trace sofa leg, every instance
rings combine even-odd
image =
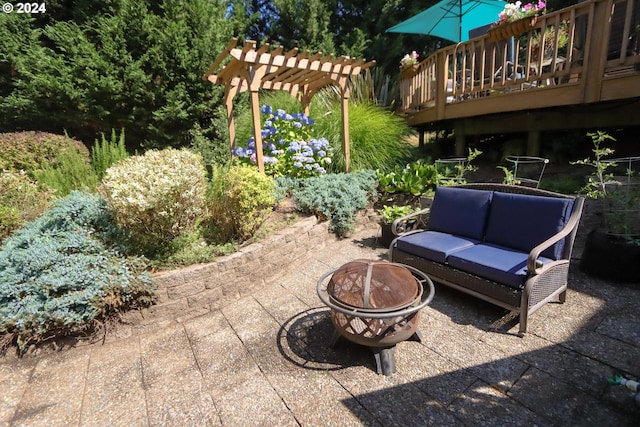
[[[563,304],[566,302],[566,292],[567,292],[566,290],[559,294],[559,302]]]
[[[526,310],[522,310],[519,317],[519,330],[517,335],[520,337],[524,337],[527,327],[528,313]]]

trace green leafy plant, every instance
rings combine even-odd
[[[34,171],[42,169],[45,165],[50,166],[54,166],[60,163],[59,156],[63,153],[73,150],[79,153],[89,161],[89,152],[84,144],[65,135],[60,135],[43,132],[36,132],[31,131],[27,132],[0,133],[0,170],[12,170],[16,171],[23,170],[32,176]]]
[[[301,188],[294,190],[293,195],[299,209],[303,212],[315,214],[321,220],[329,219],[329,230],[335,233],[339,236],[343,236],[355,229],[355,216],[358,211],[366,208],[372,199],[376,196],[378,182],[375,171],[359,171],[351,174],[330,174],[304,180]]]
[[[497,166],[497,168],[502,170],[505,176],[504,177],[502,183],[508,185],[518,185],[522,182],[520,180],[516,179],[513,171],[503,166]]]
[[[53,198],[53,194],[34,181],[23,171],[18,172],[8,171],[0,172],[0,241],[8,236],[27,222],[35,219],[43,214],[50,207],[49,203]]]
[[[614,163],[604,161],[604,158],[614,153],[614,149],[601,145],[607,141],[615,141],[615,138],[603,131],[597,131],[592,133],[586,133],[591,139],[594,147],[592,150],[594,154],[594,158],[587,158],[573,162],[570,164],[588,166],[593,168],[594,170],[591,176],[589,176],[587,184],[581,190],[586,196],[595,199],[607,196],[606,185],[607,182],[613,180],[613,174],[606,172],[617,165]]]
[[[640,191],[637,184],[632,182],[635,173],[630,166],[623,172],[626,183],[619,181],[614,174],[619,159],[607,160],[606,157],[611,155],[616,151],[602,145],[607,141],[616,141],[613,137],[602,130],[586,134],[592,139],[594,157],[581,160],[571,163],[577,165],[584,165],[593,168],[593,172],[589,177],[587,183],[581,190],[588,197],[602,200],[602,217],[603,225],[609,235],[621,237],[631,244],[640,244]]]
[[[421,160],[406,164],[404,167],[396,166],[392,171],[385,173],[380,170],[376,171],[381,191],[385,193],[392,194],[401,193],[416,196],[432,194],[436,187],[437,177],[436,166]]]
[[[396,205],[384,205],[378,212],[382,217],[382,222],[387,224],[391,224],[397,219],[406,216],[419,210],[410,205],[404,205],[400,206]]]
[[[98,176],[91,166],[88,158],[82,153],[74,149],[67,149],[60,153],[57,158],[58,162],[54,164],[43,164],[41,169],[32,171],[38,181],[44,185],[56,191],[59,196],[66,196],[73,190],[90,191],[94,191],[98,181]]]
[[[54,207],[34,222],[29,223],[5,240],[0,252],[0,334],[4,336],[1,341],[5,346],[15,342],[21,352],[31,344],[60,335],[85,333],[118,311],[152,303],[155,297],[155,284],[151,276],[147,273],[145,260],[141,258],[126,258],[120,255],[118,243],[122,238],[122,231],[116,227],[104,200],[94,195],[74,191],[67,197],[54,202]]]
[[[242,165],[234,165],[228,168],[220,168],[215,171],[208,197],[208,204],[213,227],[210,232],[210,238],[217,241],[226,241],[230,239],[236,239],[245,240],[251,237],[258,228],[268,217],[272,211],[276,201],[274,194],[275,183],[273,178],[259,172],[254,166]]]
[[[116,135],[115,130],[112,130],[110,140],[106,139],[104,134],[101,134],[101,141],[96,140],[91,150],[91,164],[98,180],[100,180],[104,177],[106,170],[114,164],[129,157],[125,144],[125,134],[124,129],[122,129],[119,137]]]
[[[474,149],[469,148],[467,157],[463,161],[455,162],[452,167],[445,163],[443,167],[436,164],[437,179],[437,185],[445,185],[443,186],[467,183],[466,182],[466,173],[476,171],[477,169],[476,165],[472,165],[472,161],[476,159],[482,152],[474,148]]]
[[[130,244],[152,259],[162,253],[171,241],[182,234],[192,232],[205,212],[206,175],[201,156],[186,149],[149,150],[143,156],[133,156],[123,160],[108,169],[98,189],[112,210],[117,224],[129,233]]]

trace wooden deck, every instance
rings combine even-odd
[[[456,136],[456,154],[465,154],[465,136],[498,133],[529,132],[527,154],[538,154],[541,132],[547,130],[640,125],[640,0],[588,0],[580,4],[538,17],[530,32],[504,40],[493,41],[486,35],[439,50],[422,62],[414,70],[404,71],[401,82],[401,112],[406,115],[408,124],[420,130],[452,129]],[[539,45],[545,46],[541,55]]]

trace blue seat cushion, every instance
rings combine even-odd
[[[490,244],[480,244],[455,252],[448,257],[448,262],[451,267],[518,289],[522,289],[528,277],[527,264],[528,253],[523,252]],[[539,257],[538,260],[544,265],[553,261],[545,257]]]
[[[482,240],[493,193],[489,191],[440,186],[436,190],[433,202],[430,211],[428,223],[428,229],[478,240]]]
[[[566,224],[570,216],[573,205],[573,199],[503,193],[495,192],[493,196],[484,242],[528,252],[536,246],[560,231]],[[564,245],[564,239],[542,252],[543,256],[557,260],[561,258]]]
[[[425,232],[415,233],[400,237],[397,241],[397,248],[402,251],[433,261],[441,263],[445,263],[450,254],[462,249],[470,247],[481,242],[477,240],[435,231],[423,231]]]

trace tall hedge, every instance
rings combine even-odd
[[[223,0],[162,1],[108,0],[90,7],[80,1],[47,1],[47,14],[0,14],[0,133],[24,129],[43,130],[61,133],[65,130],[71,135],[85,141],[91,141],[112,129],[126,129],[128,144],[152,147],[177,146],[187,144],[190,130],[197,124],[208,128],[220,99],[221,88],[214,88],[201,77],[232,36],[234,23],[225,19],[227,2]]]

